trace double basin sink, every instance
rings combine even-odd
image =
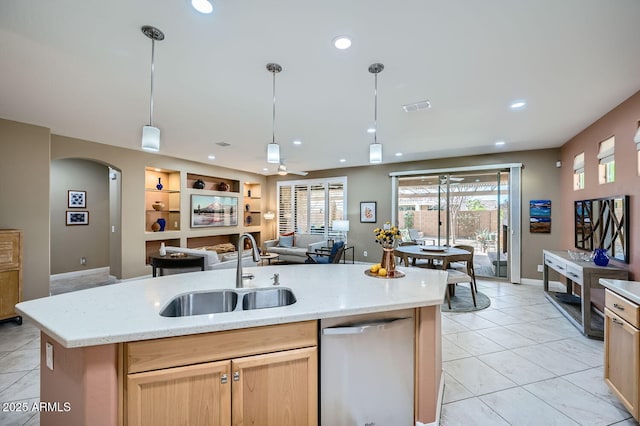
[[[223,290],[192,292],[179,295],[175,297],[160,311],[160,315],[166,317],[177,317],[251,310],[287,306],[297,302],[294,294],[289,288],[265,288],[263,289],[239,290]]]

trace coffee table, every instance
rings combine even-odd
[[[275,253],[268,253],[260,255],[261,261],[261,265],[263,266],[265,265],[265,261],[268,261],[268,264],[271,265],[271,262],[272,260],[277,261],[279,257],[279,254]]]
[[[168,254],[163,256],[158,254],[150,256],[150,263],[152,267],[152,276],[157,277],[157,269],[159,269],[159,276],[164,276],[163,269],[171,269],[193,267],[200,267],[203,272],[205,269],[205,256],[188,255],[180,256],[172,256]]]

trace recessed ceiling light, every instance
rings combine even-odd
[[[394,156],[399,157],[403,155],[403,153],[399,152],[398,152],[394,154],[396,155]]]
[[[372,134],[376,132],[376,129],[374,128],[368,128],[367,130],[367,134],[368,133]]]
[[[302,141],[297,139],[293,141],[293,144],[296,145],[301,145],[302,143]]]
[[[263,168],[264,173],[265,172],[269,171],[269,169],[267,168]]]
[[[157,172],[161,172],[161,169],[157,168],[153,169]]]
[[[527,104],[526,101],[522,100],[517,100],[519,101],[514,101],[510,106],[511,109],[516,110],[524,109],[525,108]]]
[[[502,141],[496,141],[495,144],[497,146],[501,146],[505,145],[506,142],[501,140]]]
[[[416,103],[406,104],[402,106],[402,107],[405,112],[411,112],[418,111],[426,109],[430,109],[432,107],[430,101],[428,100],[423,100],[425,101],[414,102]]]
[[[208,159],[213,160],[216,158],[215,155],[208,155]]]
[[[342,158],[338,160],[340,161],[339,162],[343,163],[346,162],[346,159]]]
[[[334,45],[337,49],[342,50],[348,49],[351,45],[352,44],[351,39],[345,36],[338,36],[340,37],[336,37],[333,41]]]
[[[208,14],[212,13],[213,9],[213,5],[210,1],[206,0],[191,0],[191,4],[194,9],[199,12],[203,14]]]

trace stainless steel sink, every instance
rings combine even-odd
[[[242,309],[247,310],[269,308],[287,306],[296,302],[295,296],[290,289],[282,288],[268,288],[264,289],[258,289],[244,294],[242,302]]]
[[[170,301],[160,313],[161,316],[168,317],[176,317],[228,312],[235,311],[238,299],[238,294],[232,290],[216,290],[218,291],[196,292],[179,295]]]

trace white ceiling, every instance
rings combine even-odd
[[[373,123],[373,75],[368,72],[369,64],[380,61],[386,68],[378,77],[378,141],[384,145],[384,163],[559,146],[640,89],[640,0],[422,0],[388,1],[216,0],[213,15],[199,15],[186,0],[1,0],[0,5],[0,117],[45,126],[54,133],[139,150],[142,125],[148,124],[151,41],[140,32],[141,25],[156,25],[167,37],[155,46],[154,124],[162,130],[161,154],[271,175],[277,167],[266,163],[266,146],[272,136],[272,76],[264,67],[269,62],[278,62],[284,69],[276,78],[276,138],[290,170],[316,170],[368,164],[368,146],[373,137],[365,131]],[[429,99],[433,109],[405,114],[401,105]],[[331,40],[342,33],[354,39],[348,51],[337,51]],[[528,108],[512,112],[508,105],[516,99],[527,99]],[[214,143],[223,141],[232,145],[223,149]],[[506,140],[504,147],[495,147],[496,140]],[[299,147],[291,143],[296,137],[303,141]]]

